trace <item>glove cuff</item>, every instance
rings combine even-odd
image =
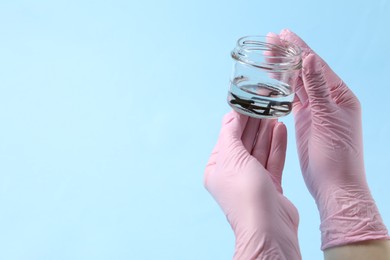
[[[321,249],[324,250],[331,247],[338,246],[369,240],[390,239],[387,229],[383,222],[378,209],[369,191],[363,191],[349,186],[349,191],[342,189],[334,189],[327,198],[322,200],[323,203],[317,204],[320,211],[321,221],[320,227],[322,238],[322,244]]]

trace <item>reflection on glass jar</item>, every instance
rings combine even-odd
[[[236,48],[230,53],[235,61],[232,76],[230,80],[230,89],[228,95],[228,102],[231,107],[238,112],[256,118],[274,118],[284,116],[291,112],[294,94],[290,86],[293,81],[295,81],[301,68],[302,62],[300,48],[294,44],[276,37],[264,36],[248,36],[238,39]]]

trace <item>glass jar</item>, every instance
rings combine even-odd
[[[295,81],[302,66],[301,51],[299,47],[292,43],[275,37],[265,36],[247,36],[239,39],[235,48],[231,53],[234,63],[233,72],[230,81],[230,89],[228,93],[228,104],[235,110],[240,113],[257,118],[275,118],[287,115],[291,112],[294,95],[290,85]]]

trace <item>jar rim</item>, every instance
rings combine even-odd
[[[296,70],[302,68],[302,60],[301,56],[302,52],[301,48],[292,42],[282,39],[278,37],[257,35],[251,35],[242,37],[237,40],[237,45],[231,53],[232,58],[242,63],[263,69],[270,70]]]

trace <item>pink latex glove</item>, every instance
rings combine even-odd
[[[284,29],[279,35],[281,39],[290,41],[301,47],[303,54],[303,67],[301,76],[293,85],[297,97],[293,106],[293,112],[295,120],[297,145],[303,177],[310,192],[314,198],[320,213],[321,223],[320,229],[322,234],[322,249],[362,241],[376,239],[388,239],[387,230],[383,223],[366,181],[363,159],[362,125],[361,120],[361,109],[359,101],[346,85],[316,53],[312,50],[296,34]]]
[[[297,235],[299,218],[297,210],[289,200],[282,195],[281,180],[286,151],[287,135],[286,127],[282,123],[278,123],[274,120],[262,120],[249,118],[232,111],[225,116],[219,138],[207,165],[205,172],[205,186],[223,210],[235,234],[236,244],[234,259],[286,259],[290,260],[301,259]]]

